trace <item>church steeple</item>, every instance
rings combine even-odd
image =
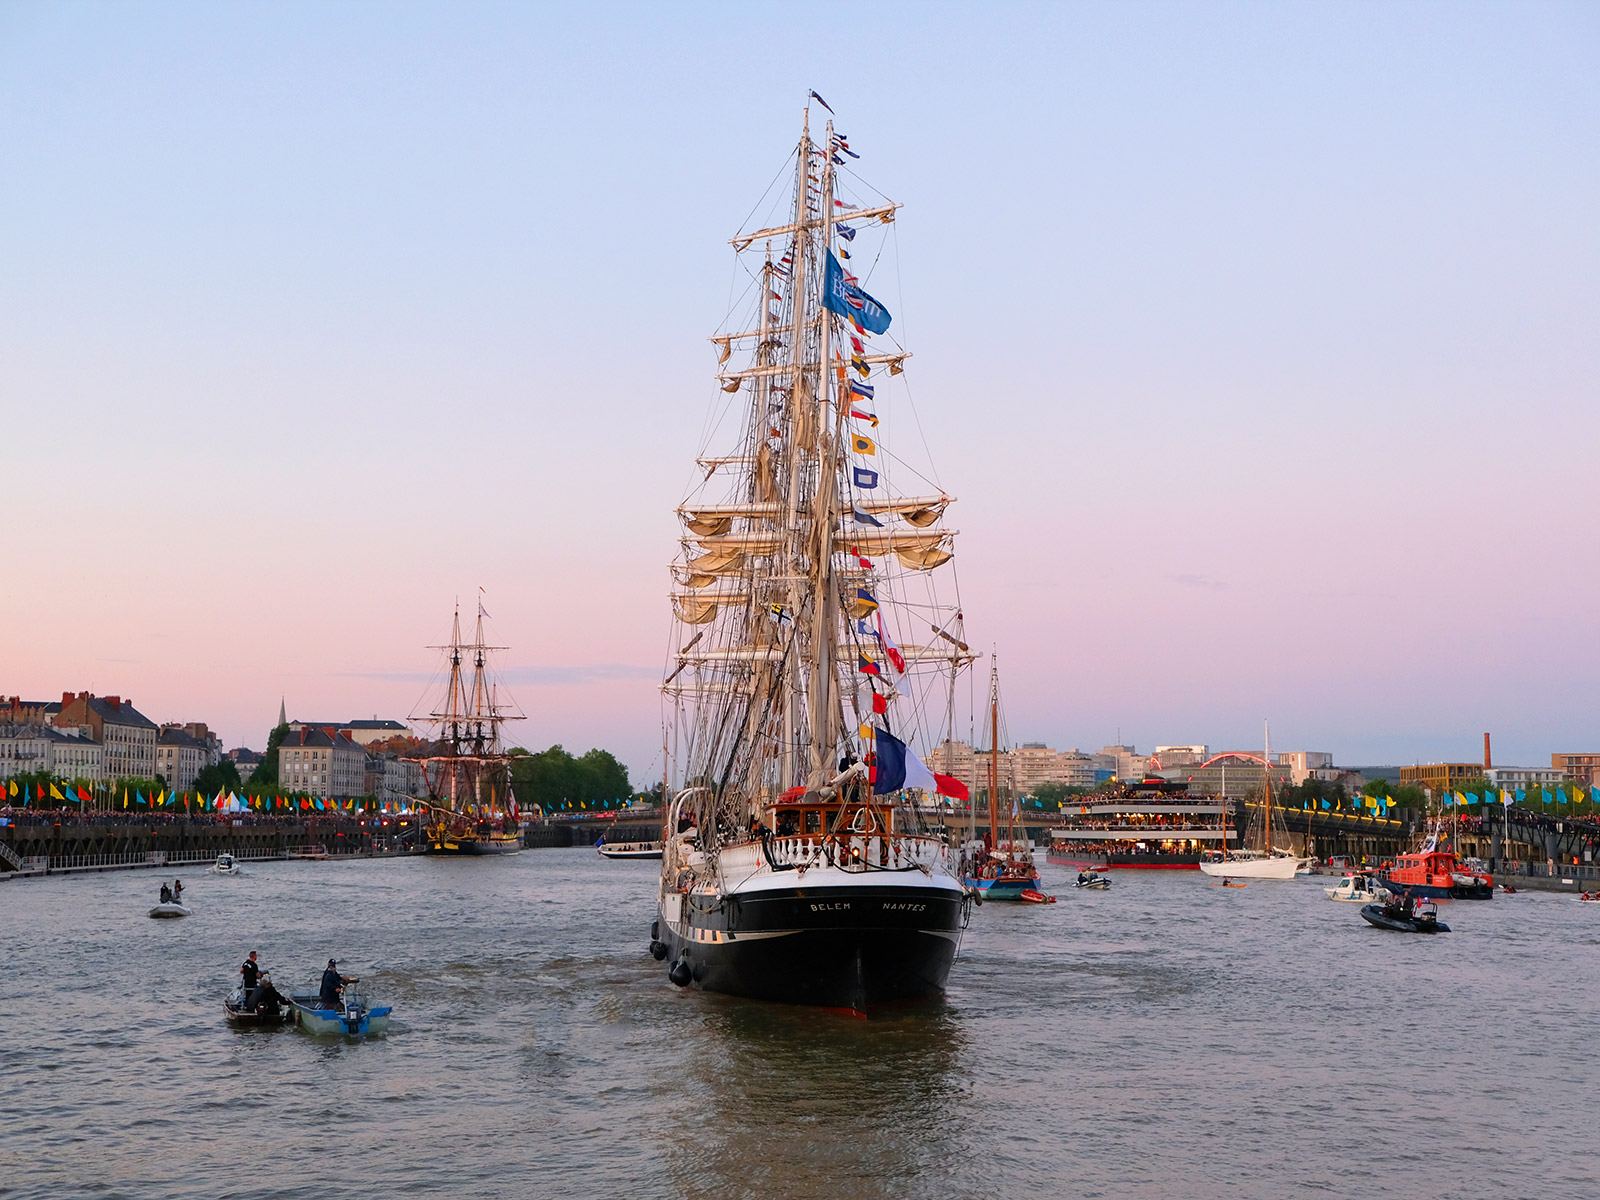
[[[286,710],[285,705],[285,699],[282,695],[280,698],[280,712],[277,725],[282,726],[287,724]]]

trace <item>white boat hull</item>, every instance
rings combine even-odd
[[[1252,859],[1231,859],[1225,862],[1200,862],[1199,869],[1209,876],[1227,878],[1271,880],[1294,880],[1302,860],[1290,857],[1269,857]]]
[[[172,919],[186,917],[192,915],[192,910],[180,903],[167,902],[159,904],[149,910],[149,917],[160,919]]]

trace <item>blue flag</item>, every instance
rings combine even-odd
[[[1515,796],[1516,802],[1520,804],[1525,801],[1526,793],[1524,789],[1518,789]]]
[[[1323,799],[1320,801],[1322,810],[1328,810],[1332,807],[1327,799]]]
[[[862,467],[854,467],[853,472],[854,482],[856,487],[864,489],[875,489],[878,484],[878,472]]]
[[[852,512],[852,518],[855,522],[881,528],[883,527],[882,522],[878,520],[871,515],[855,507]]]
[[[869,332],[879,334],[887,332],[892,320],[891,314],[878,302],[848,279],[834,254],[829,250],[825,267],[824,292],[824,306],[835,313],[858,323]]]
[[[853,380],[849,382],[849,389],[852,394],[868,399],[874,399],[875,390],[872,385],[867,384]]]
[[[839,236],[852,241],[856,235],[856,231],[854,228],[842,223],[838,223],[834,225],[834,232]]]

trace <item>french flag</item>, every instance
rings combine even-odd
[[[968,789],[954,777],[933,773],[908,746],[882,728],[875,728],[875,774],[873,789],[875,795],[886,795],[905,788],[914,788],[963,800],[969,799]]]

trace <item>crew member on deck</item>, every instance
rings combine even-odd
[[[345,977],[338,972],[336,960],[330,959],[321,980],[320,998],[323,1004],[332,1008],[339,1008],[342,1003],[342,989],[344,984],[359,981],[354,977]]]

